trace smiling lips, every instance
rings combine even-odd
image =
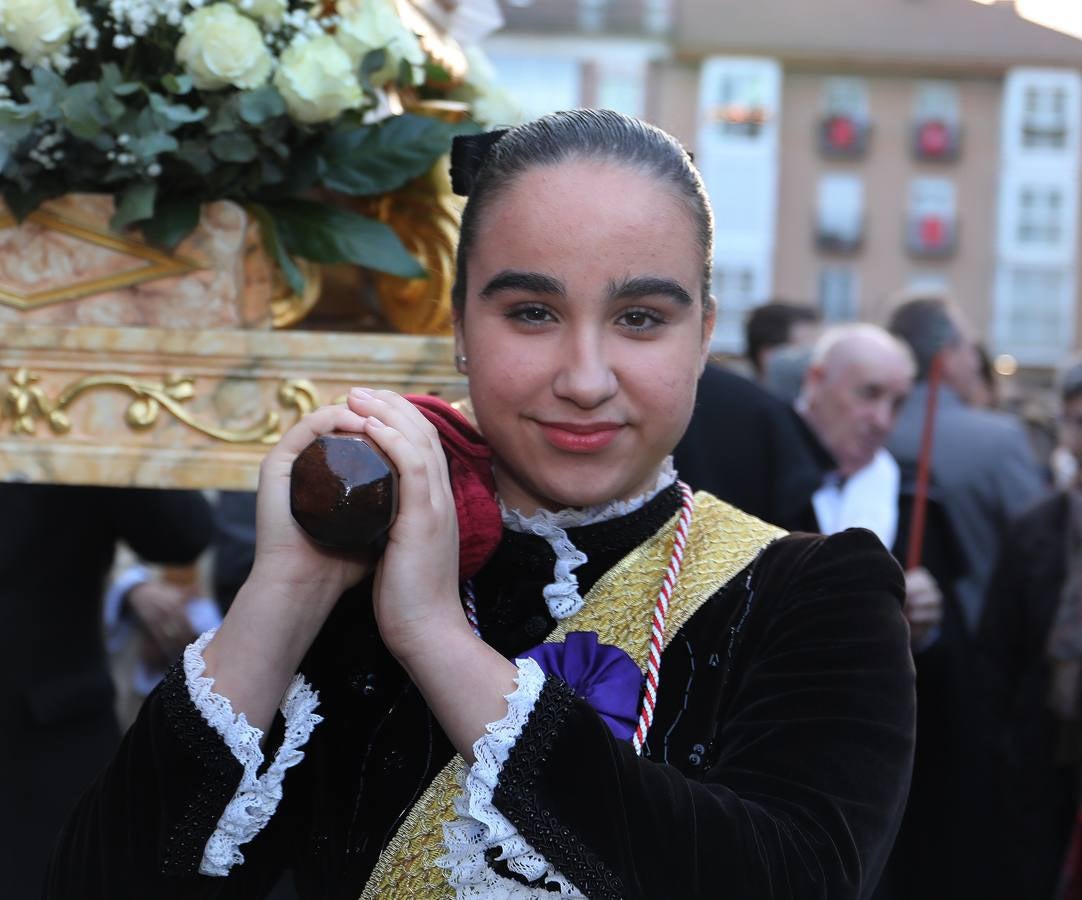
[[[557,449],[574,453],[589,453],[601,450],[614,440],[623,426],[617,423],[605,422],[582,424],[559,422],[539,422],[540,429],[548,442]]]

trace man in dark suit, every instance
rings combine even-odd
[[[1046,492],[1040,469],[1023,428],[1011,415],[968,407],[965,398],[979,375],[979,359],[968,328],[958,311],[942,298],[923,298],[906,301],[893,311],[888,329],[911,346],[918,365],[916,386],[903,407],[887,447],[901,465],[903,485],[915,480],[928,392],[928,380],[934,358],[939,355],[942,377],[938,392],[931,471],[931,478],[962,552],[964,572],[956,587],[968,631],[973,634],[978,624],[992,567],[1007,524]]]
[[[836,467],[832,458],[814,438],[794,411],[754,382],[715,365],[708,365],[699,381],[696,405],[688,429],[673,453],[677,472],[692,488],[704,490],[760,518],[791,530],[816,530],[811,495],[819,488],[825,473]]]
[[[102,608],[105,585],[119,540],[150,562],[181,564],[194,560],[211,540],[212,526],[209,506],[198,492],[13,484],[0,484],[0,608],[3,612],[0,683],[0,893],[15,900],[39,897],[46,863],[54,841],[75,802],[116,750],[120,735],[113,704],[114,694],[103,637]]]

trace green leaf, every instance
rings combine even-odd
[[[240,94],[238,102],[238,112],[241,119],[245,122],[252,125],[259,125],[269,119],[285,114],[286,110],[284,101],[279,93],[273,86],[268,84],[254,90],[244,92]]]
[[[199,224],[201,201],[196,197],[184,195],[168,195],[158,200],[152,217],[146,220],[141,226],[144,236],[150,241],[171,251]]]
[[[367,52],[361,62],[360,73],[362,80],[367,80],[368,77],[382,69],[386,65],[387,57],[387,52],[385,48],[380,48]]]
[[[131,152],[141,161],[146,163],[153,161],[156,156],[162,153],[169,153],[177,150],[179,146],[178,141],[171,135],[159,132],[136,138],[129,142],[127,149]]]
[[[211,112],[210,120],[207,126],[208,133],[212,135],[236,130],[240,123],[237,111],[234,104],[227,99],[219,103]]]
[[[127,187],[120,197],[118,205],[109,226],[114,230],[120,230],[133,223],[143,221],[152,217],[154,212],[157,184],[153,182],[135,182]]]
[[[393,230],[385,224],[338,207],[305,200],[293,200],[267,205],[267,210],[274,219],[280,240],[288,253],[319,263],[349,262],[403,277],[414,278],[425,277],[425,271],[409,253]]]
[[[32,109],[45,113],[55,109],[61,102],[66,90],[66,85],[62,78],[50,70],[39,67],[35,67],[32,72],[32,84],[25,86],[24,92]]]
[[[217,135],[210,141],[210,150],[214,156],[223,161],[240,163],[252,161],[258,153],[258,149],[254,141],[247,135],[241,132],[230,132]]]
[[[156,113],[171,123],[178,125],[200,121],[207,117],[209,111],[205,108],[194,109],[184,104],[172,104],[163,95],[152,93],[149,96],[150,106]]]
[[[176,75],[168,74],[162,78],[162,84],[169,93],[176,95],[183,95],[189,93],[193,87],[193,82],[191,76],[187,74]]]
[[[322,181],[328,188],[352,195],[374,195],[397,189],[410,180],[428,171],[440,156],[448,152],[453,135],[476,130],[476,126],[466,123],[461,125],[449,124],[432,118],[405,114],[391,118],[376,126],[338,131],[329,134],[323,142],[322,159],[325,165]]]
[[[181,143],[175,155],[177,159],[185,163],[201,175],[209,175],[214,169],[216,164],[205,144],[201,141],[190,140]]]
[[[85,140],[92,140],[99,135],[110,119],[97,101],[98,85],[93,82],[82,82],[73,85],[69,88],[60,106],[67,127],[75,136]]]
[[[254,217],[258,220],[265,249],[275,259],[283,273],[290,288],[297,295],[303,294],[305,287],[305,280],[300,270],[290,255],[286,250],[280,238],[274,216],[263,206],[254,204],[247,207]]]

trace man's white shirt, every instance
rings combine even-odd
[[[888,451],[880,448],[869,464],[844,480],[835,472],[827,475],[822,486],[812,496],[813,506],[820,529],[825,534],[833,534],[850,527],[864,527],[876,534],[887,549],[892,548],[897,534],[900,473],[898,464]]]

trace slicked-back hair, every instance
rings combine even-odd
[[[949,302],[941,297],[927,297],[908,300],[895,308],[890,317],[887,328],[892,334],[909,344],[913,352],[917,365],[917,381],[927,380],[935,355],[943,348],[956,345],[963,337],[952,316],[952,308]]]
[[[689,155],[671,135],[638,119],[608,110],[581,109],[550,114],[510,130],[490,149],[473,182],[463,214],[457,253],[456,275],[452,293],[453,308],[461,314],[464,310],[467,294],[467,263],[479,230],[479,222],[489,205],[521,175],[536,167],[549,166],[572,160],[611,162],[652,175],[686,202],[693,219],[702,260],[702,300],[704,316],[710,307],[713,246],[713,216],[702,180]]]

